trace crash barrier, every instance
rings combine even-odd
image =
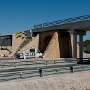
[[[31,61],[20,61],[23,62],[22,64],[18,62],[14,62],[13,60],[13,62],[9,62],[6,64],[5,64],[6,62],[4,62],[3,66],[1,63],[3,62],[0,62],[0,81],[5,81],[15,79],[20,79],[33,77],[38,76],[42,77],[48,75],[57,74],[61,73],[59,74],[66,73],[70,73],[70,72],[72,73],[77,71],[81,71],[90,70],[90,65],[88,64],[89,65],[83,64],[85,65],[81,64],[77,64],[77,61],[76,63],[68,62],[58,60],[54,61],[56,60],[49,61],[37,60],[33,61],[29,60]],[[10,65],[11,63],[16,63],[11,65]],[[25,64],[26,63],[28,64]]]
[[[26,60],[20,59],[22,60],[14,60],[16,59],[12,60],[6,61],[8,60],[4,61],[5,60],[0,61],[0,67],[10,67],[14,66],[12,67],[21,66],[28,65],[41,64],[45,64],[45,65],[49,64],[62,63],[64,62],[64,59],[60,60]]]
[[[65,61],[70,62],[77,62],[77,64],[90,64],[90,59],[88,58],[65,58]]]
[[[80,64],[90,64],[90,62],[89,58],[77,58],[77,63]]]

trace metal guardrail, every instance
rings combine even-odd
[[[43,64],[44,65],[53,64],[60,63],[64,63],[64,62],[63,58],[61,62],[61,60],[23,60],[25,61],[21,60],[19,61],[13,60],[15,61],[11,60],[13,61],[3,61],[5,62],[1,61],[0,63],[0,67],[12,67],[13,66],[14,67],[19,66],[32,65],[39,65]]]
[[[59,20],[51,22],[44,23],[42,24],[34,25],[34,29],[46,27],[58,25],[69,23],[71,23],[81,21],[90,20],[90,15],[83,15],[85,16],[81,16],[72,18],[65,19],[63,20]]]
[[[57,60],[55,61],[48,61],[50,62],[39,60],[35,60],[37,61],[27,61],[15,62],[11,61],[13,62],[0,62],[0,81],[4,81],[13,79],[22,78],[30,77],[39,76],[43,76],[43,74],[46,75],[52,74],[53,71],[53,73],[57,73],[56,70],[57,72],[57,67],[62,66],[62,63]],[[65,65],[64,62],[63,65]]]
[[[48,73],[43,73],[44,75],[48,75],[52,73],[52,72],[55,73],[57,69],[55,69],[59,66],[58,65],[62,66],[60,64],[65,62],[61,62],[60,60],[53,60],[49,61],[45,60],[34,60],[24,61],[20,60],[22,61],[7,61],[3,62],[5,61],[0,62],[0,81],[3,81],[13,79],[22,78],[31,77],[38,76],[42,76],[42,70],[43,68],[43,72],[47,72]]]
[[[0,62],[0,81],[3,81],[21,78],[25,78],[29,77],[29,78],[31,77],[40,76],[40,77],[52,74],[66,73],[70,73],[71,71],[71,73],[75,72],[80,71],[90,70],[90,65],[86,65],[78,64],[74,62],[75,63],[71,62],[62,62],[59,60],[54,61],[56,60],[49,61],[47,62],[48,61],[38,60],[34,60],[36,61],[28,61],[14,62],[15,61],[7,62]],[[75,61],[76,61],[76,59],[72,60]]]

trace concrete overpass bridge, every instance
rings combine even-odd
[[[34,28],[30,30],[27,30],[25,31],[28,36],[31,37],[35,37],[38,33],[39,35],[39,47],[40,51],[44,53],[44,52],[46,49],[51,40],[51,37],[52,39],[54,33],[57,32],[58,36],[58,43],[59,45],[60,57],[66,58],[65,57],[69,58],[74,57],[72,58],[77,58],[77,51],[79,49],[78,55],[79,55],[78,57],[83,58],[83,35],[86,35],[86,31],[89,31],[90,29],[90,15],[85,15],[83,16],[82,16],[71,18],[66,19],[62,20],[55,21],[53,22],[49,22],[37,25],[34,25]],[[79,47],[77,47],[77,35],[79,35]],[[66,56],[65,56],[61,54],[65,54],[67,52]],[[55,48],[57,47],[52,47]],[[61,49],[64,48],[63,50]]]

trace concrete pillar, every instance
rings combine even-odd
[[[86,35],[86,31],[80,30],[78,30],[77,33],[79,36],[79,58],[83,58],[83,35]],[[82,61],[81,60],[81,62],[82,62]]]
[[[31,35],[31,37],[33,37],[33,33],[31,29],[30,31]]]
[[[33,32],[31,29],[30,31],[31,37],[30,35],[31,39],[34,37]]]
[[[73,58],[77,58],[77,35],[75,34],[71,35],[73,36]]]
[[[83,35],[81,33],[79,36],[79,57],[82,58],[83,58]]]
[[[75,30],[70,30],[72,41],[71,39],[72,45],[72,58],[77,58],[77,35]]]

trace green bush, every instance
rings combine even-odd
[[[21,37],[22,37],[22,34],[21,33],[17,33],[16,36],[16,38]]]
[[[90,40],[86,39],[88,40],[83,41],[83,46],[86,47],[90,45]]]
[[[19,32],[16,32],[15,35],[19,34]]]
[[[21,43],[21,45],[17,50],[16,52],[20,51],[23,47],[31,41],[31,39],[26,39],[22,42],[24,43]]]
[[[15,36],[16,34],[16,38],[24,36],[23,35],[23,33],[21,32],[16,32]]]

